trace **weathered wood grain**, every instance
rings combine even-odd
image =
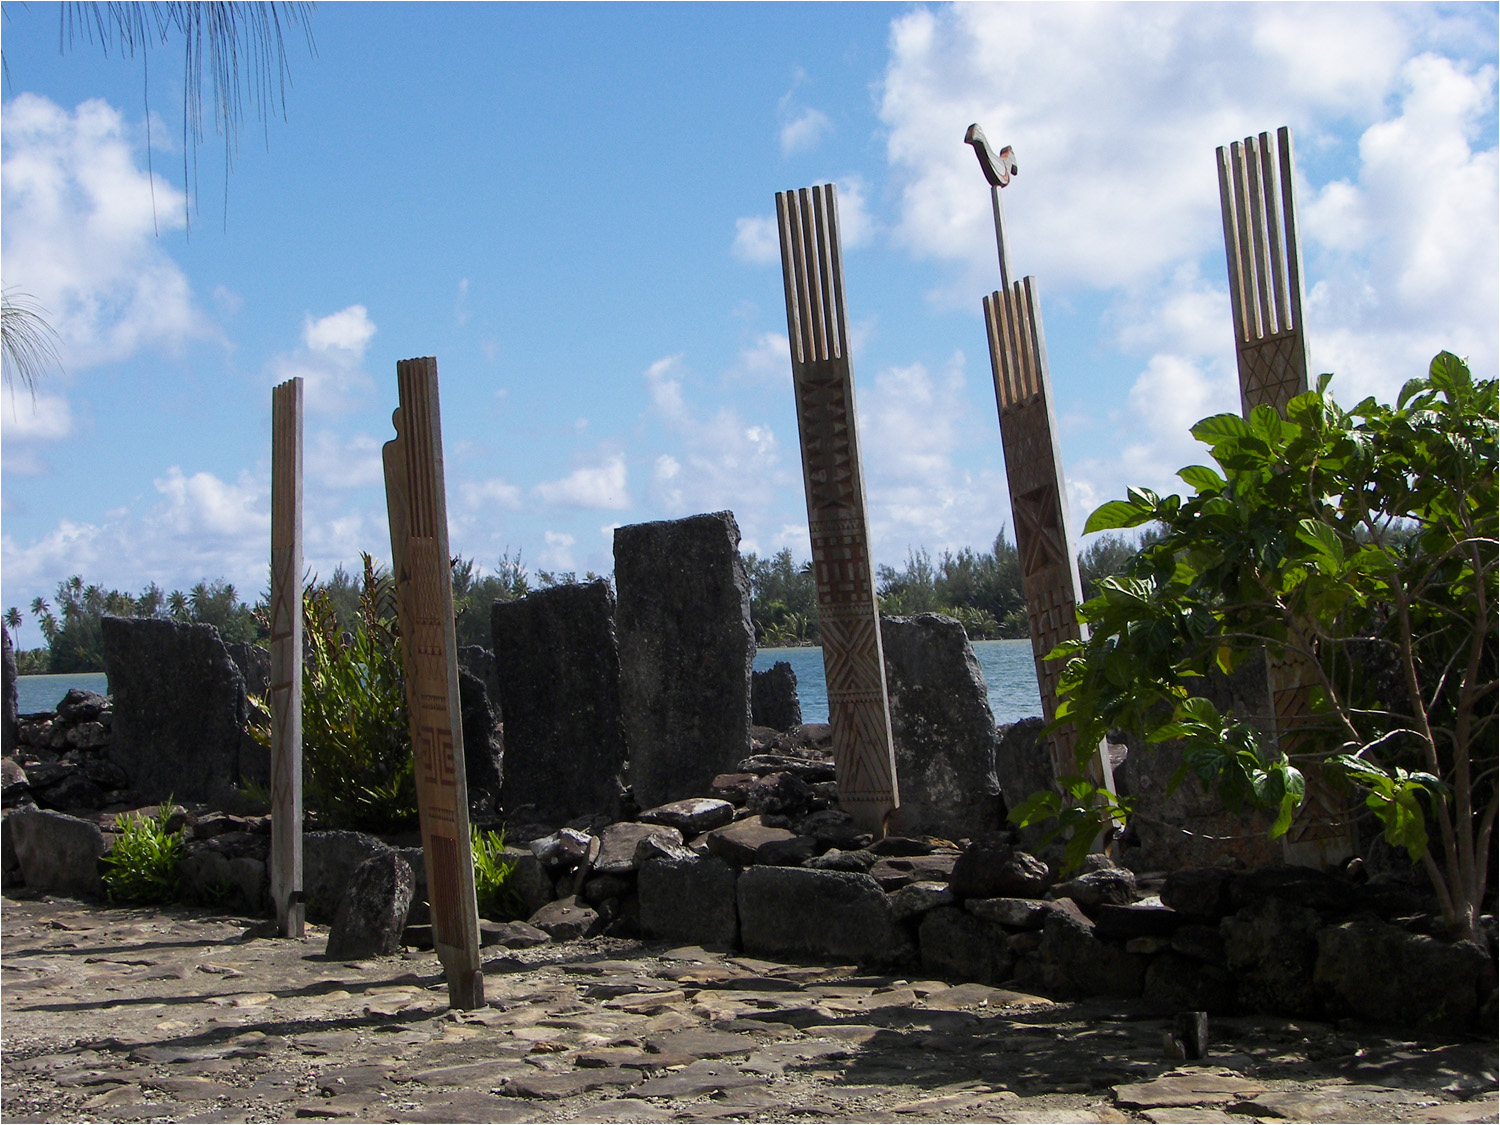
[[[272,837],[270,880],[279,936],[301,938],[304,932],[302,852],[303,779],[302,770],[302,621],[303,379],[297,377],[273,388],[272,403],[271,665],[269,695],[272,735],[271,758],[271,799]]]
[[[450,1005],[469,1010],[485,1003],[470,839],[450,569],[436,360],[430,357],[398,362],[400,407],[392,417],[398,436],[383,448],[394,572],[406,674],[406,689],[423,847],[435,947],[448,981]]]
[[[808,514],[840,804],[864,829],[879,833],[900,803],[870,551],[864,485],[856,428],[835,188],[829,184],[776,195],[791,354]]]

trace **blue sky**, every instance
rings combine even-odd
[[[0,604],[26,606],[70,574],[128,590],[225,576],[251,598],[266,586],[271,385],[294,374],[308,379],[306,558],[323,576],[364,550],[389,556],[378,448],[390,435],[398,358],[439,357],[452,548],[490,568],[507,548],[533,568],[610,571],[613,526],[731,508],[750,551],[809,553],[774,227],[774,192],[830,180],[839,183],[867,490],[877,559],[899,565],[909,548],[986,547],[1010,517],[979,299],[998,284],[986,186],[962,135],[971,121],[1017,152],[1021,173],[1005,193],[1014,267],[1039,278],[1074,519],[1135,483],[1172,489],[1176,469],[1197,459],[1187,426],[1236,402],[1214,147],[1286,123],[1296,133],[1311,356],[1343,401],[1393,392],[1445,346],[1493,378],[1497,363],[1496,5],[325,5],[313,16],[316,58],[293,36],[285,120],[246,124],[225,199],[222,147],[211,132],[199,152],[199,205],[185,229],[180,62],[171,48],[152,55],[150,168],[140,66],[82,42],[60,55],[56,5],[4,5],[2,280],[42,302],[62,336],[64,370],[0,403]]]

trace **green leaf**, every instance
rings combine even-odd
[[[1177,475],[1186,483],[1200,493],[1207,492],[1216,492],[1224,487],[1226,482],[1222,476],[1212,468],[1200,465],[1190,465],[1178,471]]]
[[[1010,811],[1007,819],[1021,827],[1026,827],[1057,816],[1061,810],[1061,796],[1055,792],[1043,791],[1031,795],[1016,808]]]
[[[1299,519],[1297,539],[1333,562],[1341,564],[1344,559],[1343,545],[1336,531],[1326,524],[1307,518]]]
[[[1098,531],[1132,528],[1150,521],[1155,517],[1154,509],[1126,501],[1117,500],[1108,502],[1094,511],[1087,520],[1084,529],[1084,534],[1091,534]]]
[[[1238,439],[1251,436],[1252,431],[1245,421],[1237,414],[1224,413],[1201,420],[1191,430],[1192,436],[1196,439],[1212,446],[1229,439]]]

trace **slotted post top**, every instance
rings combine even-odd
[[[804,363],[841,359],[847,357],[847,318],[843,285],[836,188],[832,183],[776,194],[790,344],[794,363]]]

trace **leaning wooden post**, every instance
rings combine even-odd
[[[870,556],[864,484],[858,448],[835,187],[831,184],[776,194],[790,346],[830,718],[840,806],[865,830],[881,834],[900,803],[888,706],[880,626]]]
[[[1257,406],[1269,405],[1284,417],[1290,400],[1309,389],[1307,350],[1302,311],[1302,266],[1295,207],[1293,142],[1289,128],[1280,127],[1274,140],[1268,132],[1216,150],[1242,412],[1247,419]],[[1281,748],[1304,767],[1308,796],[1283,841],[1287,862],[1320,867],[1346,859],[1357,851],[1348,799],[1328,785],[1314,762],[1299,752],[1299,731],[1318,721],[1311,708],[1310,690],[1319,680],[1308,656],[1289,649],[1282,655],[1266,654],[1274,726]]]
[[[1027,276],[983,298],[983,303],[1016,541],[1021,564],[1034,661],[1045,722],[1052,725],[1056,716],[1061,663],[1044,659],[1060,642],[1088,637],[1076,611],[1083,598],[1066,495],[1039,297],[1034,277]],[[999,193],[1018,170],[1010,147],[993,154],[981,130],[974,124],[964,138],[975,150],[992,192],[1003,276],[1010,274]],[[1070,723],[1048,734],[1055,778],[1079,772],[1076,727]],[[1104,742],[1092,754],[1087,771],[1091,781],[1113,793],[1113,774]]]
[[[448,981],[450,1006],[470,1010],[484,1004],[483,974],[479,954],[479,929],[471,849],[458,682],[436,360],[430,357],[398,362],[399,406],[392,419],[398,436],[383,447],[387,501],[422,840],[435,947]]]
[[[272,840],[270,878],[279,936],[301,938],[304,932],[302,852],[302,617],[303,379],[295,378],[273,388],[272,438],[271,631],[270,703],[272,734],[271,756]]]

